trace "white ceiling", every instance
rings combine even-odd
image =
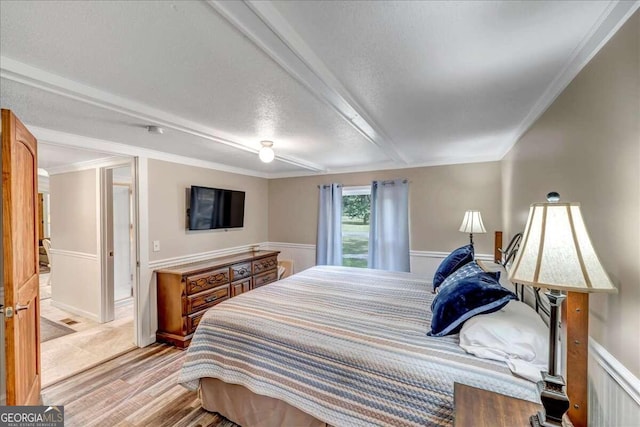
[[[41,167],[58,167],[65,161],[84,161],[73,156],[55,154],[55,148],[73,139],[76,147],[84,143],[74,135],[88,136],[86,145],[112,153],[155,155],[169,153],[235,171],[271,177],[317,173],[498,160],[637,7],[639,2],[582,1],[408,2],[299,2],[137,1],[123,2],[1,1],[0,6],[0,104],[11,109],[30,127],[41,141],[56,143],[40,150]],[[272,164],[262,164],[255,154],[263,139],[273,140],[277,158]],[[164,126],[164,135],[149,135],[144,129],[149,123]]]

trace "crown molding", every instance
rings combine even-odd
[[[502,159],[528,130],[551,105],[555,100],[567,87],[570,83],[633,14],[640,6],[640,0],[633,1],[617,0],[611,2],[588,33],[577,47],[563,68],[550,84],[518,127],[510,139],[510,144],[505,145],[504,151],[498,158]]]
[[[101,158],[78,162],[72,164],[49,168],[47,170],[50,176],[59,174],[100,168],[120,165],[126,162],[130,162],[130,158],[119,156],[112,156]]]
[[[247,169],[237,168],[222,164],[168,153],[111,141],[77,135],[26,124],[30,131],[39,142],[55,145],[85,150],[92,150],[117,156],[142,157],[210,169],[262,178],[268,178],[267,174]],[[89,162],[80,162],[68,166],[47,170],[50,174],[76,170]],[[113,157],[98,159],[104,161]]]
[[[150,123],[219,143],[247,152],[258,154],[258,149],[236,140],[233,136],[190,120],[123,97],[118,96],[60,76],[15,60],[5,56],[0,56],[0,77],[71,99],[129,116],[138,119],[145,123]],[[276,155],[275,160],[313,171],[325,171],[323,166],[288,156]]]
[[[319,172],[315,173],[309,172],[294,172],[272,173],[268,175],[268,179],[277,179],[327,175],[344,174],[366,172],[371,172],[389,170],[399,170],[439,166],[448,166],[464,164],[495,162],[499,162],[501,158],[493,155],[481,155],[463,158],[443,158],[436,161],[411,164],[405,164],[401,165],[390,163],[379,163],[349,168],[331,169],[324,172]]]
[[[233,1],[207,0],[208,4],[254,43],[294,78],[304,86],[315,96],[327,104],[355,129],[396,163],[400,165],[409,163],[396,148],[392,140],[370,116],[300,36],[269,1]]]

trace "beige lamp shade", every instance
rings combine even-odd
[[[479,211],[469,210],[465,212],[463,220],[459,229],[460,232],[471,233],[486,233],[486,230],[483,224],[481,214]]]
[[[531,206],[521,245],[508,278],[514,282],[552,289],[577,292],[617,292],[617,291],[598,259],[587,232],[581,212],[579,203],[539,203]]]

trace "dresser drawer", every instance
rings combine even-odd
[[[251,261],[246,263],[232,265],[230,269],[231,277],[231,282],[238,280],[246,278],[251,276],[252,272],[251,267]]]
[[[244,280],[232,283],[230,286],[231,286],[231,297],[234,297],[243,293],[250,291],[252,288],[252,284],[253,278],[249,278]]]
[[[187,316],[187,325],[186,329],[187,329],[186,333],[191,335],[195,331],[203,316],[206,312],[206,310],[202,310],[202,311]]]
[[[276,271],[272,271],[267,273],[264,273],[258,276],[255,276],[254,281],[254,288],[256,288],[267,284],[273,282],[277,280],[277,269]]]
[[[188,295],[194,294],[218,286],[229,283],[229,268],[223,268],[221,269],[215,270],[200,274],[186,277],[186,290]]]
[[[212,306],[229,298],[229,285],[227,284],[222,286],[183,298],[183,308],[184,314],[191,314],[195,312]]]
[[[253,274],[258,274],[270,270],[277,269],[277,255],[272,257],[268,257],[253,261]]]

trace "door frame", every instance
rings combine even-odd
[[[100,199],[98,205],[100,224],[98,228],[98,242],[99,249],[101,298],[100,307],[100,322],[107,322],[113,320],[115,311],[113,273],[113,257],[108,253],[112,250],[112,209],[108,208],[113,204],[113,184],[112,169],[129,166],[131,175],[131,206],[130,206],[132,229],[131,251],[132,255],[130,259],[133,276],[133,293],[134,333],[134,344],[139,346],[139,314],[137,308],[138,304],[139,286],[138,262],[137,258],[139,239],[138,233],[139,223],[137,196],[137,174],[135,157],[123,161],[111,163],[100,168],[98,182]]]

